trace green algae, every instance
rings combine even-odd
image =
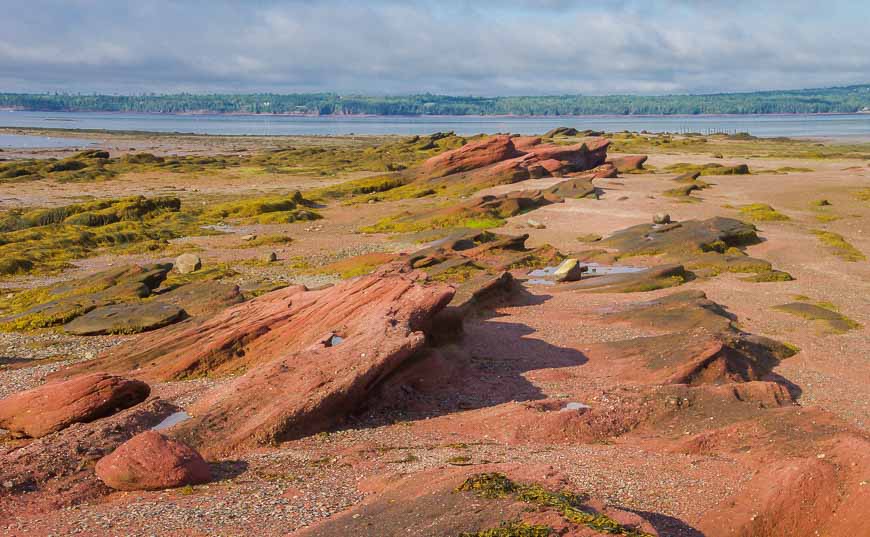
[[[866,256],[859,250],[846,240],[843,236],[833,232],[821,230],[811,230],[821,243],[825,245],[831,250],[834,255],[847,262],[856,262],[866,260]]]
[[[709,175],[745,175],[751,173],[747,164],[741,164],[733,166],[727,166],[716,163],[699,164],[681,163],[677,163],[664,168],[669,173],[677,173],[682,174],[693,173],[697,173],[702,176]]]
[[[787,216],[777,211],[770,205],[761,203],[754,203],[738,206],[737,208],[743,216],[753,221],[762,221],[766,222],[773,221],[787,221],[791,219]]]
[[[585,510],[584,502],[588,500],[588,496],[575,494],[568,491],[554,492],[546,489],[538,484],[522,484],[513,482],[503,474],[494,472],[473,475],[465,480],[455,491],[460,492],[469,492],[481,498],[491,499],[514,498],[535,507],[556,509],[567,521],[575,524],[582,525],[599,532],[630,537],[652,537],[651,535],[620,524],[606,515]]]
[[[785,304],[774,306],[773,309],[780,311],[809,320],[819,322],[823,327],[824,331],[835,334],[841,334],[862,327],[859,323],[838,312],[833,304],[822,302],[811,303],[803,302],[793,302]]]

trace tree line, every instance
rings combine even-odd
[[[129,112],[138,113],[229,113],[252,114],[268,113],[320,115],[527,115],[550,116],[593,115],[754,114],[800,113],[852,113],[870,110],[870,85],[815,89],[737,93],[650,96],[624,95],[595,96],[581,95],[492,97],[470,97],[427,94],[396,96],[341,95],[333,93],[284,94],[264,93],[242,94],[170,94],[116,95],[49,93],[40,94],[0,93],[0,108],[34,111]]]

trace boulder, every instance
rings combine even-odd
[[[664,224],[669,224],[671,221],[670,215],[666,213],[658,213],[653,216],[653,223],[661,225]]]
[[[277,261],[278,257],[276,252],[272,251],[267,253],[262,256],[262,261],[265,263],[271,263]]]
[[[112,305],[95,309],[63,326],[67,333],[84,336],[114,334],[134,334],[159,328],[182,320],[186,315],[185,311],[174,304],[153,301]]]
[[[130,380],[104,373],[94,373],[73,378],[67,381],[50,383],[34,389],[12,395],[0,401],[0,427],[21,435],[38,438],[63,429],[74,423],[94,421],[135,405],[145,400],[150,392],[149,386],[142,381]]]
[[[186,274],[194,272],[198,270],[202,267],[202,262],[199,256],[191,253],[186,253],[177,257],[175,261],[175,267],[178,272],[182,274]]]
[[[613,165],[620,173],[624,173],[643,169],[643,164],[647,161],[648,157],[647,155],[626,155],[624,156],[611,158],[607,162]]]
[[[23,330],[49,327],[63,324],[98,307],[124,302],[136,301],[149,296],[165,279],[172,266],[167,264],[135,265],[105,271],[83,278],[69,281],[53,287],[42,288],[37,296],[45,296],[43,300],[20,313],[0,319],[0,330]]]
[[[545,229],[546,225],[536,220],[532,219],[528,219],[527,222],[528,227],[535,229]]]
[[[211,471],[209,466],[196,451],[178,441],[168,438],[150,429],[135,436],[118,447],[115,451],[99,460],[95,467],[95,473],[106,485],[117,490],[157,490],[205,483],[211,480]]]
[[[554,279],[558,282],[570,282],[580,280],[582,273],[586,271],[586,267],[581,265],[577,259],[570,258],[563,261],[557,268],[553,275]]]

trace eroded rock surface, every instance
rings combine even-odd
[[[53,382],[31,390],[14,394],[0,401],[0,427],[25,436],[38,438],[63,429],[74,423],[88,422],[108,416],[144,401],[150,393],[150,387],[142,381],[126,379],[104,373],[94,373],[73,378],[67,381]]]

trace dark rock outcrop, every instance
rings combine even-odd
[[[156,329],[177,322],[186,316],[186,311],[173,304],[152,301],[148,302],[120,304],[101,307],[93,310],[64,325],[64,329],[67,333],[84,336],[114,334],[133,334]]]

